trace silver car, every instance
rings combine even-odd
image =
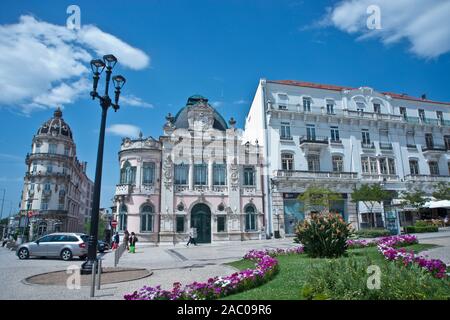
[[[22,244],[17,249],[16,253],[19,259],[27,259],[31,256],[44,257],[59,257],[65,261],[71,260],[73,256],[77,256],[81,259],[85,259],[87,255],[87,243],[88,237],[86,234],[78,233],[54,233],[43,236],[35,241]]]

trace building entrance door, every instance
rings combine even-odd
[[[211,214],[210,210],[208,206],[204,204],[196,204],[191,211],[191,228],[196,228],[197,234],[196,243],[211,243]]]

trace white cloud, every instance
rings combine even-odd
[[[221,101],[212,101],[211,104],[213,107],[217,108],[221,107],[224,103]]]
[[[149,58],[145,53],[138,49],[132,47],[116,37],[102,31],[93,25],[85,25],[79,30],[69,30],[65,26],[57,25],[38,20],[30,15],[21,16],[17,24],[0,25],[0,84],[2,91],[0,98],[0,105],[10,107],[19,107],[23,113],[29,113],[37,109],[44,109],[58,105],[72,103],[82,94],[87,95],[91,86],[89,62],[94,57],[101,56],[105,53],[99,48],[103,48],[117,57],[121,65],[133,69],[142,69],[148,66]]]
[[[247,100],[241,99],[240,100],[234,101],[233,104],[240,105],[248,104],[249,102]]]
[[[119,101],[119,105],[140,107],[143,108],[148,108],[150,109],[154,107],[153,105],[149,103],[144,101],[140,98],[133,95],[121,95]]]
[[[123,137],[127,137],[134,138],[138,137],[141,130],[139,127],[133,125],[125,124],[116,124],[112,125],[106,129],[106,132],[110,134],[119,136]]]
[[[410,44],[410,51],[421,58],[435,58],[450,51],[450,20],[448,17],[450,13],[450,1],[434,0],[345,0],[340,2],[330,9],[327,15],[318,25],[330,25],[350,34],[359,34],[358,39],[379,38],[385,45],[397,43],[402,40],[407,40]],[[370,30],[367,26],[367,19],[371,16],[367,12],[367,8],[372,5],[379,5],[381,16],[381,29]]]

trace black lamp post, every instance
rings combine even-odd
[[[92,212],[91,215],[90,234],[88,242],[88,256],[87,261],[82,264],[81,271],[82,274],[90,274],[97,255],[98,228],[100,203],[101,183],[104,144],[106,117],[109,107],[113,107],[116,112],[119,108],[118,102],[121,91],[121,89],[127,80],[123,76],[119,75],[112,77],[115,89],[114,104],[109,96],[109,85],[111,78],[112,70],[117,62],[117,60],[115,56],[111,54],[103,56],[103,60],[97,59],[91,61],[91,66],[93,73],[93,90],[90,94],[94,101],[98,97],[102,111],[97,158],[94,188]],[[97,91],[98,82],[101,74],[106,67],[106,77],[105,92],[103,96],[100,96]]]

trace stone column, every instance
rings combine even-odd
[[[189,164],[189,172],[188,179],[189,189],[191,192],[194,188],[194,161],[192,157]]]
[[[213,186],[213,161],[210,159],[208,162],[208,186],[209,190],[212,190]]]

